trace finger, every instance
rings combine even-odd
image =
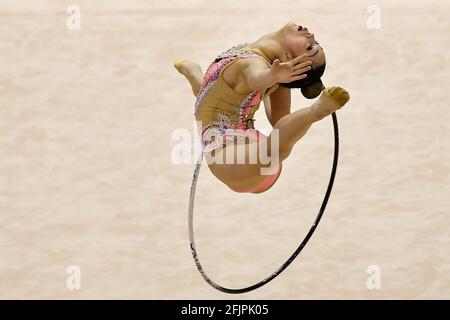
[[[305,62],[296,64],[294,67],[294,70],[301,69],[299,68],[304,68],[310,66],[312,66],[312,61],[307,61]]]
[[[294,65],[304,60],[308,60],[306,59],[310,57],[306,54],[302,54],[304,55],[301,55],[292,60],[291,63],[295,64]]]
[[[296,75],[300,73],[306,72],[312,69],[312,67],[310,66],[305,66],[307,67],[296,69],[292,72]]]
[[[291,81],[295,81],[299,80],[304,79],[308,76],[305,74],[301,74],[303,75],[296,76],[291,78]]]
[[[301,74],[304,73],[309,72],[307,71],[311,70],[311,66],[306,67],[301,69],[296,70],[293,72],[293,76],[296,76]]]

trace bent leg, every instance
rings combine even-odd
[[[289,155],[295,143],[303,137],[315,121],[310,107],[298,110],[281,118],[275,125],[273,129],[274,130],[278,130],[278,141],[274,137],[273,130],[272,132],[269,137],[269,150],[277,149],[279,154],[280,161],[284,161]],[[275,142],[277,145],[273,145]]]
[[[262,139],[248,143],[231,143],[224,148],[216,149],[207,155],[207,159],[211,172],[220,180],[233,190],[248,190],[259,186],[266,180],[268,169],[280,164],[285,159],[289,156],[293,146],[299,139],[304,136],[312,124],[339,109],[349,100],[349,96],[347,92],[341,88],[332,87],[325,89],[321,96],[311,107],[299,110],[280,119],[273,129],[279,131],[276,133],[272,132],[268,139]],[[272,151],[273,146],[271,139],[279,134],[278,152],[278,160]],[[268,157],[269,163],[260,157],[265,152]]]

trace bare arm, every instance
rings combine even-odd
[[[266,115],[273,128],[277,122],[286,115],[290,114],[291,102],[291,89],[280,86],[268,97],[264,101]]]
[[[241,75],[245,80],[250,91],[257,90],[264,90],[278,83],[287,83],[308,77],[305,73],[311,69],[312,62],[306,54],[297,57],[291,61],[282,63],[279,59],[275,59],[270,67],[265,63],[258,59],[247,59],[241,70]]]

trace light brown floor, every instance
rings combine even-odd
[[[280,1],[259,5],[259,1],[95,1],[77,1],[82,11],[82,30],[70,32],[66,27],[66,7],[74,1],[0,1],[0,298],[252,298],[263,299],[350,298],[446,298],[450,297],[449,136],[449,26],[450,4],[443,1],[377,1],[382,9],[382,30],[368,30],[366,25],[368,1],[340,1],[341,8],[332,7],[337,1]],[[292,20],[313,30],[329,58],[324,83],[345,87],[353,98],[339,114],[341,151],[335,187],[321,225],[300,257],[278,279],[258,291],[237,297],[215,292],[200,278],[190,256],[187,237],[187,205],[193,165],[175,165],[170,161],[172,131],[178,127],[193,131],[193,97],[187,82],[172,68],[174,58],[191,58],[206,68],[216,54],[238,43],[256,40],[262,34],[273,30]],[[248,286],[273,271],[289,255],[312,223],[322,199],[331,167],[332,149],[331,118],[313,126],[283,165],[283,172],[275,187],[261,195],[232,194],[203,167],[197,193],[196,226],[199,254],[208,274],[224,286]],[[73,291],[66,289],[66,267],[79,264],[82,272],[82,290]],[[382,273],[382,290],[366,289],[367,266],[378,265]],[[293,111],[306,104],[299,93],[293,93]],[[255,125],[262,130],[268,126],[261,107]]]

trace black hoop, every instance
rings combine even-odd
[[[220,291],[231,294],[238,294],[248,292],[256,289],[268,283],[275,278],[289,266],[303,249],[313,234],[322,217],[330,195],[333,185],[337,168],[339,149],[339,135],[337,118],[335,113],[332,113],[332,117],[334,129],[334,156],[332,169],[327,189],[318,214],[308,233],[293,254],[288,258],[284,264],[269,276],[263,280],[251,286],[239,289],[232,289],[223,287],[217,284],[208,277],[204,271],[199,261],[195,246],[193,227],[193,210],[196,186],[197,181],[203,157],[203,152],[202,150],[194,171],[192,183],[190,191],[190,196],[188,220],[189,230],[190,248],[196,265],[204,280],[214,288]]]

